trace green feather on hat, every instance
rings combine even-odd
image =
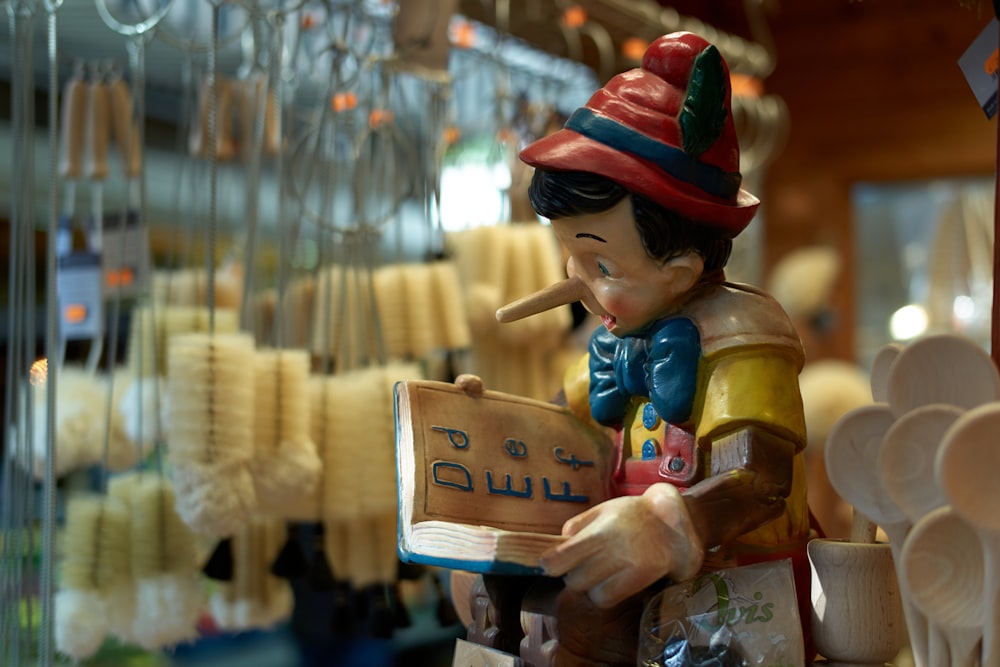
[[[697,158],[715,143],[722,133],[727,115],[725,100],[725,71],[720,53],[714,45],[710,45],[697,56],[693,64],[683,108],[679,116],[679,121],[683,134],[683,150],[692,157]]]

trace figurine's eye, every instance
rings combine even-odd
[[[604,276],[609,276],[611,275],[609,270],[605,265],[603,262],[598,261],[597,264],[599,269]]]

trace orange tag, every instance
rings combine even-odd
[[[69,304],[64,309],[64,321],[71,324],[77,324],[82,323],[86,319],[88,311],[87,307],[82,304]]]
[[[385,109],[373,109],[369,115],[369,126],[372,128],[380,127],[381,125],[391,123],[394,117],[393,112]]]
[[[630,37],[623,41],[621,48],[621,52],[623,56],[633,61],[640,62],[649,44],[648,41],[637,37]]]
[[[995,49],[987,59],[984,64],[984,72],[991,77],[995,77],[998,69],[998,65],[1000,65],[1000,49]]]
[[[58,258],[56,278],[56,288],[59,311],[60,338],[64,340],[92,339],[102,333],[103,314],[101,257],[96,253],[76,251]]]
[[[579,28],[587,22],[588,16],[586,10],[582,7],[578,5],[574,5],[567,8],[562,14],[561,21],[565,26],[572,28]]]
[[[763,93],[763,84],[762,80],[758,78],[740,74],[731,74],[731,82],[732,94],[734,97],[757,98],[761,97]]]
[[[443,140],[446,145],[450,146],[455,144],[461,138],[461,130],[455,126],[448,126],[443,131]]]
[[[451,41],[457,48],[464,49],[468,49],[475,45],[476,39],[475,29],[471,23],[467,21],[458,21],[453,28],[451,32]]]
[[[131,285],[134,280],[134,273],[130,268],[126,267],[119,270],[106,272],[105,277],[105,286],[109,288],[126,287]]]
[[[357,98],[355,93],[351,92],[347,92],[345,93],[335,93],[331,100],[332,109],[336,112],[341,112],[355,108],[357,104]]]

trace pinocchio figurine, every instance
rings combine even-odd
[[[567,280],[501,309],[496,316],[505,322],[578,300],[603,323],[590,337],[588,353],[564,378],[565,399],[575,414],[615,430],[621,453],[616,496],[566,522],[562,532],[571,538],[541,556],[543,571],[566,582],[559,604],[561,664],[636,664],[620,640],[606,636],[613,619],[638,617],[632,612],[661,580],[683,581],[702,571],[773,559],[792,558],[804,627],[810,617],[806,544],[810,536],[802,451],[807,440],[797,378],[804,356],[796,331],[776,300],[755,288],[726,282],[723,272],[735,238],[750,222],[760,201],[741,187],[738,143],[732,119],[729,70],[717,48],[693,33],[663,35],[649,46],[639,68],[615,76],[570,117],[562,129],[526,147],[519,157],[535,169],[528,196],[537,214],[548,219],[568,254]]]

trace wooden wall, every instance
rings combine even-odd
[[[812,353],[816,356],[853,357],[853,300],[866,287],[855,282],[850,186],[858,181],[892,181],[993,173],[996,156],[996,124],[985,119],[956,61],[993,16],[989,2],[977,7],[962,6],[957,0],[876,0],[854,1],[813,0],[799,3],[785,2],[774,26],[779,65],[767,83],[769,90],[782,96],[790,109],[790,141],[770,169],[762,197],[767,203],[766,255],[769,266],[794,247],[814,243],[833,243],[846,264],[834,298],[842,323],[836,335]]]

